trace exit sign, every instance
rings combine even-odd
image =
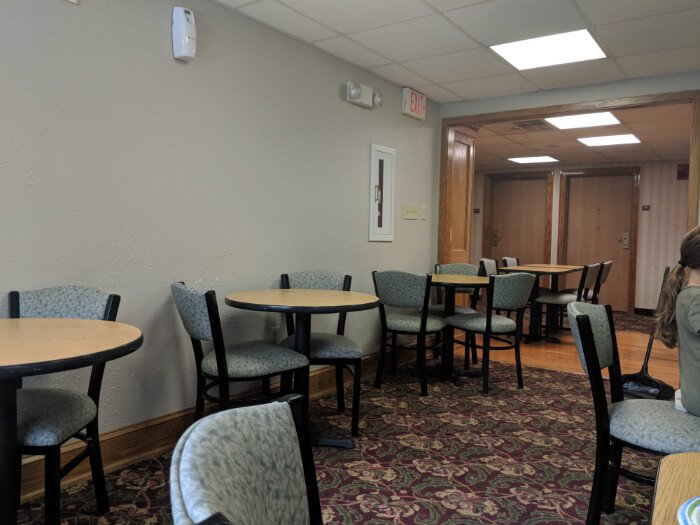
[[[425,115],[427,100],[425,95],[410,88],[402,88],[402,114],[420,120],[425,120]]]

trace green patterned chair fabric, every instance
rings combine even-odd
[[[22,388],[17,391],[17,443],[22,446],[39,447],[58,446],[88,425],[97,416],[97,407],[91,398],[85,394],[65,389],[51,388]]]
[[[493,304],[493,308],[507,310],[517,310],[526,306],[530,296],[536,276],[532,274],[519,272],[510,274],[498,275],[494,276]]]
[[[519,265],[518,264],[518,259],[514,257],[502,257],[502,260],[503,266],[507,267],[511,267]]]
[[[250,341],[233,345],[227,348],[225,352],[228,377],[237,379],[259,377],[278,374],[287,371],[303,367],[309,364],[307,357],[293,350],[263,341]],[[201,368],[204,373],[211,376],[217,376],[218,372],[215,352],[211,351],[202,360]]]
[[[256,525],[282,524],[293,525],[307,525],[310,520],[305,480],[298,436],[289,405],[283,402],[266,404],[223,411],[204,418],[192,425],[179,439],[171,460],[170,486],[173,520],[175,525],[192,525],[220,513],[235,524]]]
[[[361,359],[362,355],[362,351],[358,344],[351,339],[342,335],[327,333],[317,333],[313,332],[311,336],[310,359]],[[281,341],[280,345],[291,349],[295,349],[295,337],[292,335]]]
[[[601,277],[600,282],[602,284],[606,282],[609,275],[612,267],[613,261],[609,260],[611,261],[606,261],[602,263]]]
[[[466,263],[453,263],[449,264],[435,264],[435,274],[463,275],[468,276],[475,276],[479,275],[480,268],[479,266]],[[456,288],[455,293],[463,293],[472,294],[475,290],[472,288]]]
[[[596,263],[591,265],[587,265],[588,269],[585,276],[584,281],[584,289],[591,290],[595,287],[598,276],[602,269],[603,265],[600,263]]]
[[[486,328],[487,314],[483,313],[475,313],[464,315],[456,315],[448,317],[446,320],[450,325],[463,330],[473,332],[485,332]],[[491,318],[491,329],[493,333],[513,333],[516,329],[517,325],[515,321],[507,317],[493,314]]]
[[[537,303],[560,305],[564,306],[577,300],[577,290],[565,290],[561,292],[547,293],[537,297]],[[586,297],[592,297],[592,289]]]
[[[493,259],[481,258],[479,263],[482,264],[486,273],[486,276],[494,275],[498,273],[498,268],[497,261]]]
[[[399,271],[381,271],[375,273],[375,281],[378,295],[381,302],[385,305],[394,307],[411,308],[422,308],[424,303],[427,280],[426,274],[416,274]]]
[[[588,375],[583,345],[576,317],[580,315],[587,315],[590,321],[599,363],[601,369],[607,368],[613,364],[613,346],[611,330],[606,311],[604,305],[597,305],[581,302],[570,302],[567,307],[568,319],[574,341],[584,372]]]
[[[205,292],[198,291],[188,287],[180,283],[171,283],[171,292],[177,309],[184,326],[190,337],[197,340],[212,341],[213,337],[205,295]]]
[[[386,322],[388,330],[418,334],[420,332],[421,318],[421,314],[399,313],[388,313],[386,316]],[[428,314],[426,322],[426,332],[434,332],[442,330],[448,324],[444,318]]]
[[[338,273],[321,270],[306,270],[288,274],[289,280],[290,288],[309,289],[338,290],[343,290],[344,275]]]
[[[105,311],[110,294],[92,288],[88,288],[72,286],[60,286],[20,292],[20,317],[27,318],[75,318],[104,320]]]

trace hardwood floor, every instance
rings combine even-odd
[[[521,348],[522,363],[524,367],[530,366],[547,369],[584,374],[570,332],[560,332],[555,335],[561,340],[560,344],[541,342],[537,343],[523,344]],[[648,334],[642,333],[621,331],[616,332],[621,365],[623,374],[636,372],[640,370],[648,342]],[[662,380],[675,388],[679,386],[678,350],[668,348],[656,339],[652,350],[649,366],[649,374],[656,379]],[[491,352],[491,360],[500,362],[514,363],[514,351]],[[463,364],[463,348],[460,344],[455,347],[455,357],[456,367]],[[459,338],[463,337],[458,333]]]

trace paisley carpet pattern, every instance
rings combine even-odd
[[[583,523],[586,514],[594,454],[593,413],[586,377],[532,368],[524,369],[525,389],[516,389],[514,367],[495,362],[492,373],[492,392],[486,397],[479,393],[479,379],[464,379],[461,386],[435,382],[429,383],[429,397],[420,398],[417,380],[405,373],[387,377],[381,391],[363,383],[361,429],[354,450],[315,448],[315,452],[324,523],[341,524],[556,524]],[[91,483],[82,483],[63,492],[63,524],[153,524],[170,523],[167,480],[170,455],[164,455],[107,475],[112,508],[109,516],[95,517]],[[647,523],[652,489],[621,479],[615,515],[605,517],[603,523]],[[312,416],[324,436],[349,436],[350,415],[335,412],[333,396],[312,402]],[[18,516],[20,524],[42,520],[42,500],[24,504]],[[640,470],[653,473],[657,460],[625,451],[625,462]]]

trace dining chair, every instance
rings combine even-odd
[[[483,267],[483,275],[489,277],[498,273],[498,264],[497,260],[493,259],[485,258],[479,258],[479,264],[482,269]]]
[[[279,524],[298,525],[322,525],[321,508],[308,424],[308,415],[303,396],[294,395],[282,398],[276,402],[228,410],[207,416],[191,425],[178,440],[171,459],[170,488],[173,521],[175,525],[207,524],[212,525],[236,524],[257,525]]]
[[[358,344],[350,338],[344,335],[347,313],[339,313],[336,334],[312,332],[309,360],[311,365],[333,365],[335,369],[337,402],[338,412],[345,413],[344,369],[348,368],[353,375],[353,392],[351,422],[351,434],[356,437],[359,433],[359,418],[361,379],[362,350]],[[294,288],[350,291],[352,278],[348,275],[319,270],[308,270],[281,275],[281,288],[286,289]],[[279,343],[283,346],[294,349],[295,345],[294,315],[290,313],[285,316],[288,337]]]
[[[258,380],[263,381],[286,372],[292,372],[294,376],[294,388],[303,393],[308,383],[309,361],[305,356],[287,348],[264,341],[251,341],[230,345],[225,344],[215,291],[211,290],[204,292],[193,289],[181,282],[171,283],[171,292],[181,320],[191,340],[194,353],[197,377],[197,388],[195,414],[197,420],[203,416],[205,400],[218,403],[221,410],[231,407],[229,383]],[[214,348],[205,355],[202,342],[211,342]],[[208,393],[212,388],[218,388],[218,395]],[[243,399],[241,403],[251,403],[252,399]]]
[[[444,318],[429,314],[429,301],[432,277],[428,274],[416,274],[400,271],[374,271],[372,275],[376,294],[380,300],[379,309],[381,327],[379,360],[374,385],[376,389],[381,387],[387,344],[387,337],[391,336],[391,373],[396,375],[397,363],[397,335],[414,335],[417,340],[417,364],[422,396],[427,396],[426,353],[426,336],[441,332],[447,325]],[[386,312],[388,307],[402,309],[403,311]]]
[[[502,257],[501,262],[502,260],[502,266],[505,267],[509,267],[518,266],[519,264],[519,259],[515,257]]]
[[[514,273],[501,275],[490,275],[487,290],[487,304],[485,313],[459,314],[447,318],[450,329],[456,328],[465,331],[468,340],[472,341],[472,348],[482,348],[482,393],[487,394],[489,387],[489,376],[490,354],[491,350],[506,350],[513,349],[515,353],[516,371],[518,388],[523,388],[522,370],[520,352],[524,313],[535,279],[535,275],[527,273]],[[496,314],[497,310],[516,311],[516,320]],[[483,335],[483,345],[477,345],[472,335],[477,333]],[[492,345],[492,340],[503,344],[499,346]],[[468,363],[465,355],[465,369],[469,368]],[[506,338],[511,336],[512,340]]]
[[[655,479],[626,469],[621,466],[624,447],[657,455],[663,455],[681,452],[700,451],[700,417],[676,409],[673,401],[665,401],[645,399],[624,399],[619,357],[611,306],[572,301],[567,307],[569,323],[582,367],[590,382],[595,415],[596,441],[596,452],[594,472],[586,523],[591,525],[599,523],[602,512],[609,514],[614,512],[616,493],[619,475],[642,483],[653,484]],[[607,368],[609,380],[609,398],[606,397],[606,385],[601,370]]]
[[[19,452],[17,459],[17,494],[20,495],[22,455],[43,455],[45,459],[44,471],[45,483],[45,523],[58,523],[60,515],[60,479],[89,457],[98,513],[103,514],[109,511],[109,502],[100,449],[98,421],[99,397],[106,363],[92,364],[87,394],[64,388],[20,388],[17,392],[17,440]],[[76,286],[59,286],[29,291],[10,291],[9,296],[9,318],[73,318],[115,321],[120,303],[120,296],[103,292],[95,289]],[[61,446],[72,437],[85,442],[85,448],[61,468]]]

